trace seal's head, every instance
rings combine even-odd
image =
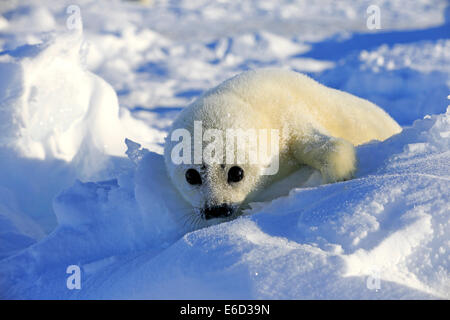
[[[244,164],[237,165],[215,164],[205,164],[195,165],[183,164],[177,165],[171,164],[171,179],[176,187],[183,197],[186,200],[192,205],[197,215],[205,220],[219,219],[224,220],[228,220],[237,216],[254,190],[260,176],[259,170],[257,166]]]
[[[265,181],[266,161],[251,161],[252,156],[258,155],[259,133],[260,128],[266,128],[264,132],[271,128],[267,123],[267,119],[258,112],[245,101],[233,94],[216,89],[212,89],[206,93],[182,111],[175,120],[167,138],[164,149],[164,156],[168,175],[173,184],[185,200],[193,206],[196,216],[202,219],[205,225],[214,224],[219,218],[223,221],[236,217],[257,192]],[[269,144],[271,138],[264,143]]]

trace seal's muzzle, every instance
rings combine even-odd
[[[233,210],[231,206],[227,204],[223,204],[214,206],[206,207],[202,210],[205,219],[219,218],[223,218],[228,217],[233,213]]]

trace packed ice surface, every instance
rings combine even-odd
[[[0,6],[0,298],[71,298],[251,298],[373,298],[450,298],[449,261],[450,238],[449,215],[450,112],[447,108],[450,82],[449,17],[445,1],[394,2],[390,1],[329,1],[263,2],[155,1],[150,6],[120,1],[5,1]],[[359,169],[355,180],[316,187],[317,172],[302,172],[267,192],[280,197],[270,202],[253,204],[245,216],[233,221],[195,231],[185,213],[190,211],[167,180],[161,153],[164,136],[176,113],[202,92],[242,70],[268,66],[284,67],[304,72],[328,86],[348,91],[377,103],[405,127],[403,132],[383,142],[371,143],[358,147]],[[381,31],[366,30],[366,8],[373,3],[381,7]],[[81,267],[81,290],[68,290],[66,269],[72,264]],[[71,28],[75,11],[67,9],[75,3],[81,11],[83,29]],[[310,180],[307,188],[293,188],[289,182],[301,176]]]

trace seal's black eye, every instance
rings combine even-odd
[[[234,166],[230,168],[228,172],[228,183],[241,181],[244,177],[244,173],[243,169],[237,166]]]
[[[188,183],[194,185],[198,185],[202,184],[201,176],[200,176],[199,172],[194,169],[188,169],[185,174],[186,179]]]

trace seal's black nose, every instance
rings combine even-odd
[[[221,204],[221,205],[206,207],[203,211],[205,219],[217,218],[222,217],[227,217],[231,215],[232,213],[232,209],[230,205],[226,204]]]

